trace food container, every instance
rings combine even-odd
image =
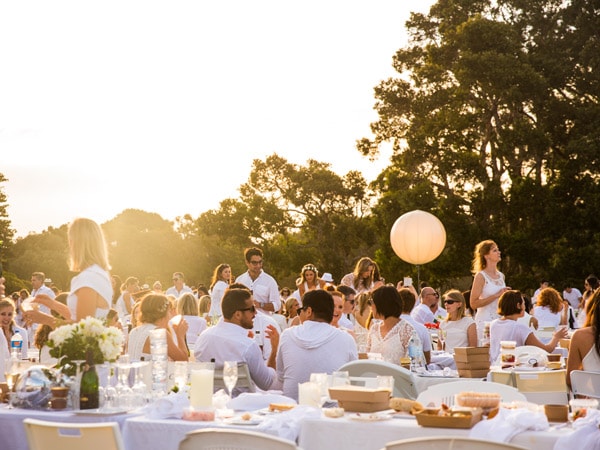
[[[546,404],[548,405],[544,405],[544,411],[546,415],[549,422],[567,422],[569,417],[569,409],[568,405]]]
[[[501,395],[497,393],[485,392],[461,392],[455,395],[455,400],[458,406],[475,408],[478,407],[484,409],[490,409],[498,407],[501,401]]]
[[[588,409],[597,409],[599,404],[598,400],[594,399],[573,399],[569,401],[569,405],[571,409],[573,420],[586,416]]]
[[[471,427],[482,419],[482,410],[479,408],[465,408],[455,409],[440,413],[441,409],[426,409],[416,415],[417,423],[422,426],[427,427],[454,428],[473,428]]]
[[[500,341],[500,356],[501,364],[502,368],[514,367],[516,362],[516,341]]]
[[[389,389],[372,389],[355,386],[340,386],[329,388],[329,395],[331,399],[337,400],[340,407],[347,411],[358,412],[374,412],[389,409],[389,405],[390,393]]]

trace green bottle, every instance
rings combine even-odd
[[[99,378],[94,364],[92,351],[88,350],[86,354],[86,362],[84,371],[81,377],[80,388],[80,409],[95,409],[99,408]]]

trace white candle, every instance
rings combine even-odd
[[[321,394],[319,384],[312,382],[298,383],[299,392],[298,395],[300,405],[306,405],[316,407],[321,407]]]
[[[191,371],[190,390],[190,405],[194,408],[208,408],[212,407],[212,401],[214,381],[214,370],[208,369],[194,369]]]

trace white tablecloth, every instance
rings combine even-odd
[[[349,450],[378,450],[385,447],[386,443],[397,440],[427,436],[441,436],[445,435],[468,436],[470,429],[435,428],[431,427],[426,428],[419,426],[414,418],[399,419],[395,418],[389,420],[373,422],[362,422],[347,418],[331,419],[325,418],[304,420],[301,429],[298,444],[304,450],[340,449]],[[538,450],[545,450],[552,449],[557,439],[561,436],[571,433],[571,429],[562,428],[545,431],[527,431],[517,435],[510,443],[520,445],[530,449]]]
[[[98,422],[118,422],[122,430],[125,419],[133,417],[133,414],[104,415],[78,415],[71,411],[42,411],[22,409],[16,408],[12,409],[8,409],[5,404],[0,407],[0,449],[5,450],[28,450],[25,431],[22,421],[26,418],[58,422],[77,422],[81,423]]]

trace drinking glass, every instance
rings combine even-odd
[[[223,369],[223,380],[228,392],[230,397],[232,397],[232,392],[237,382],[238,376],[238,370],[237,361],[225,361]]]
[[[116,364],[118,371],[118,382],[115,387],[117,392],[119,407],[129,408],[133,393],[132,389],[129,385],[129,377],[131,365],[128,355],[121,355]]]
[[[332,373],[332,382],[331,384],[333,387],[338,386],[350,385],[349,371],[336,371]]]
[[[441,351],[445,351],[445,345],[446,331],[440,328],[437,333],[438,335],[438,339],[440,343],[440,347]]]
[[[71,364],[75,365],[76,373],[73,380],[71,384],[71,394],[72,408],[79,410],[80,406],[79,402],[80,398],[81,372],[81,365],[87,362],[82,358],[81,360],[71,360]]]
[[[142,372],[142,368],[147,366],[150,363],[144,361],[136,362],[131,364],[134,370],[134,383],[132,387],[133,399],[133,407],[140,407],[145,405],[147,401],[148,397],[148,387],[144,381]]]
[[[8,395],[7,393],[8,401],[8,408],[13,409],[12,398],[15,386],[20,376],[20,368],[19,361],[13,360],[11,356],[5,359],[5,377],[8,389]]]

